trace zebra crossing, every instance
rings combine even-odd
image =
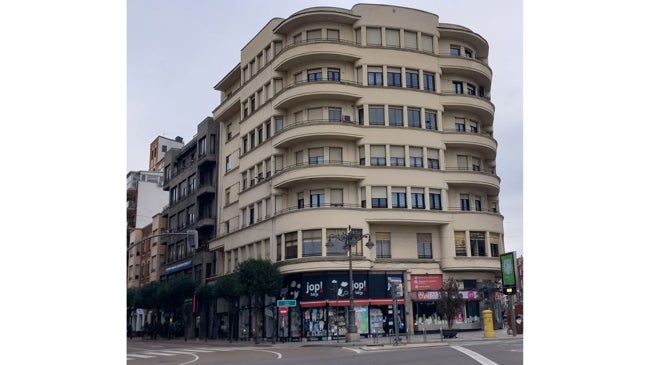
[[[127,353],[127,360],[144,359],[148,359],[158,357],[164,357],[184,355],[195,355],[198,353],[209,353],[221,351],[231,351],[231,349],[220,348],[198,347],[193,347],[189,348],[185,348],[158,350],[143,350],[135,352]]]

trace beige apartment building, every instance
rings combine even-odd
[[[285,19],[273,18],[241,49],[241,61],[214,88],[221,92],[221,102],[212,115],[220,126],[217,236],[208,246],[217,253],[216,277],[233,272],[237,264],[249,258],[265,258],[277,263],[287,282],[280,298],[296,299],[297,305],[276,321],[267,310],[262,331],[269,338],[277,328],[279,336],[312,340],[331,340],[345,335],[346,307],[349,303],[349,258],[340,240],[328,245],[328,237],[351,231],[368,235],[375,245],[369,249],[364,238],[352,246],[353,287],[359,335],[385,334],[393,328],[390,281],[402,281],[404,290],[398,301],[399,322],[411,333],[439,327],[441,319],[435,304],[442,281],[450,276],[458,280],[467,301],[464,314],[457,319],[459,329],[480,328],[480,313],[486,293],[494,300],[494,288],[500,277],[499,255],[503,253],[503,217],[499,211],[500,179],[496,172],[497,143],[493,136],[495,106],[490,101],[492,71],[488,64],[488,41],[462,25],[440,23],[437,15],[415,9],[385,5],[358,4],[349,9],[327,7],[307,8]],[[243,299],[237,321],[237,336],[243,338],[255,331],[247,302]]]

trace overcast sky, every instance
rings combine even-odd
[[[127,5],[127,165],[125,172],[148,169],[148,145],[158,136],[173,138],[180,136],[187,142],[196,134],[196,125],[212,112],[219,102],[219,93],[212,88],[240,61],[240,51],[272,17],[286,18],[301,9],[317,6],[331,6],[350,9],[357,1],[264,1],[256,0],[232,1],[128,0]],[[497,172],[501,179],[500,206],[504,219],[505,249],[523,255],[523,195],[522,172],[523,111],[522,98],[523,49],[522,0],[485,1],[473,0],[435,1],[431,0],[413,1],[374,2],[413,8],[437,14],[441,23],[450,23],[462,25],[483,36],[489,43],[489,63],[493,73],[491,100],[495,104],[494,135],[498,143],[497,158]]]

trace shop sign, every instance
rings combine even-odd
[[[431,274],[417,275],[413,274],[415,275],[411,275],[411,290],[415,291],[424,290],[438,290],[442,288],[442,274]]]
[[[288,315],[288,307],[279,307],[279,314],[282,318],[283,317]]]

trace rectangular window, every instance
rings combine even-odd
[[[460,198],[461,210],[464,211],[469,211],[470,209],[470,203],[469,194],[460,194]]]
[[[386,46],[389,47],[400,47],[400,31],[397,29],[386,29]]]
[[[405,48],[413,49],[417,49],[417,33],[408,31],[404,31],[404,34]]]
[[[417,241],[418,259],[432,259],[432,250],[431,233],[417,233]]]
[[[434,90],[435,92],[435,78],[434,74],[427,73],[423,73],[423,86],[424,90],[433,92]]]
[[[401,69],[397,68],[390,67],[388,68],[387,69],[387,85],[390,86],[400,87],[402,86],[401,81]]]
[[[327,79],[331,81],[340,81],[340,69],[336,68],[328,68],[327,71]]]
[[[461,47],[456,45],[451,45],[450,48],[450,54],[453,56],[460,56],[461,52]]]
[[[441,191],[437,190],[430,189],[429,198],[430,196],[430,209],[433,210],[442,210],[441,197]]]
[[[362,107],[358,108],[358,121],[359,125],[363,125],[364,123],[364,109],[365,108]]]
[[[403,108],[399,106],[389,106],[388,110],[389,112],[389,125],[392,126],[403,126]]]
[[[500,239],[500,235],[497,233],[490,232],[490,249],[491,257],[499,257],[500,253],[499,248],[501,240]]]
[[[370,162],[371,166],[386,166],[386,155],[385,146],[381,145],[377,146],[371,146],[370,149]]]
[[[463,83],[460,81],[452,81],[454,92],[456,94],[463,94]]]
[[[302,166],[303,164],[303,151],[298,151],[296,152],[295,153],[295,158],[296,166]]]
[[[376,258],[391,258],[391,250],[390,233],[378,232],[376,234]]]
[[[467,256],[466,248],[465,233],[464,231],[456,231],[454,232],[455,242],[455,250],[456,256]]]
[[[322,70],[320,69],[311,69],[313,70],[308,70],[308,80],[309,82],[320,81],[322,80]]]
[[[283,128],[283,117],[275,117],[275,131],[276,133],[280,132]]]
[[[425,110],[425,128],[431,130],[437,130],[437,113],[434,111],[429,110]]]
[[[279,174],[283,169],[283,156],[279,155],[276,155],[275,158],[275,174]]]
[[[392,207],[395,208],[407,208],[406,195],[406,188],[404,187],[392,187],[391,191]]]
[[[470,95],[476,95],[476,87],[474,85],[467,83],[467,94]]]
[[[480,158],[474,157],[472,157],[472,171],[479,172],[481,171],[481,162]]]
[[[470,231],[470,238],[471,256],[486,256],[485,237],[485,232],[476,232]]]
[[[372,199],[371,203],[372,208],[387,208],[387,194],[386,187],[380,187],[382,186],[378,187],[372,187],[371,194],[372,192]]]
[[[465,171],[468,170],[467,160],[467,156],[465,155],[457,155],[457,159],[458,169],[461,170]]]
[[[265,130],[266,138],[267,140],[271,138],[271,124],[270,122],[266,122],[264,126]]]
[[[324,155],[323,148],[311,148],[308,150],[309,156],[309,163],[310,165],[319,164],[324,164]]]
[[[366,44],[369,46],[381,46],[381,29],[379,28],[375,28],[367,27],[366,30]]]
[[[478,123],[474,121],[470,121],[469,124],[471,134],[472,133],[478,133]]]
[[[320,40],[322,37],[322,33],[320,29],[315,29],[317,30],[308,30],[307,33],[307,41],[309,41]]]
[[[359,152],[359,165],[364,166],[365,166],[366,159],[365,158],[365,148],[364,146],[360,146],[358,150]]]
[[[283,88],[283,80],[281,79],[274,79],[274,93],[277,94],[281,92]]]
[[[439,151],[436,149],[428,149],[427,152],[427,167],[431,169],[440,169],[439,158]]]
[[[341,108],[333,107],[329,107],[328,110],[328,120],[331,122],[335,121],[338,122],[342,120],[341,116],[342,114],[342,110]]]
[[[338,164],[342,163],[342,148],[340,147],[330,147],[329,150],[329,163]]]
[[[285,259],[290,259],[297,258],[297,232],[293,232],[285,234]]]
[[[301,191],[300,193],[297,193],[297,208],[300,209],[304,208],[304,195]]]
[[[409,159],[410,163],[410,167],[423,167],[423,161],[422,148],[420,147],[410,147],[409,150],[410,157]]]
[[[478,198],[475,198],[475,211],[482,211],[482,206],[480,197],[476,197]]]
[[[253,224],[255,221],[255,210],[254,206],[250,206],[249,209],[249,224]]]
[[[260,126],[257,130],[257,143],[258,145],[262,144],[264,140],[263,137],[263,126]]]
[[[465,132],[466,130],[465,123],[465,119],[460,118],[456,118],[455,121],[455,128],[456,132]]]
[[[315,256],[322,256],[322,233],[320,229],[316,230],[308,230],[302,232],[302,257]]]
[[[365,187],[361,187],[360,190],[360,198],[361,206],[362,208],[366,208],[366,189]]]
[[[274,52],[276,56],[282,51],[283,47],[283,42],[281,41],[275,41],[273,42],[274,48]]]
[[[382,77],[383,73],[383,70],[381,66],[368,66],[367,69],[368,81],[368,85],[384,86],[383,85],[383,81]]]
[[[424,197],[424,189],[422,188],[411,188],[411,208],[414,209],[423,209],[425,208]]]
[[[384,107],[382,106],[370,106],[368,107],[369,113],[369,124],[372,125],[385,125],[384,118]]]
[[[293,42],[294,44],[298,44],[301,43],[302,38],[302,34],[300,33],[298,34],[296,34],[293,38]]]
[[[422,49],[423,51],[432,53],[433,51],[433,36],[423,34],[421,35]]]
[[[409,88],[419,89],[419,72],[416,70],[406,70],[406,87]]]
[[[297,84],[301,82],[302,82],[303,78],[303,73],[301,72],[297,72],[299,73],[294,74],[294,82]]]
[[[391,166],[405,166],[405,159],[404,146],[390,146],[390,160]]]
[[[465,48],[465,57],[469,58],[473,58],[474,57],[473,52],[471,49],[467,48]]]
[[[318,107],[319,108],[311,108],[307,110],[307,120],[310,121],[318,121],[322,120],[323,112],[322,108]]]
[[[323,190],[318,190],[314,191],[310,191],[310,207],[321,207],[325,206],[325,195]]]
[[[342,256],[347,255],[347,251],[344,247],[344,242],[338,239],[332,238],[332,243],[333,243],[332,247],[327,247],[327,256]],[[343,235],[347,233],[347,229],[326,229],[326,239],[329,239],[330,236],[339,236]]]
[[[361,32],[361,28],[357,28],[356,30],[355,28],[355,41],[357,45],[361,45],[362,41]]]
[[[421,113],[419,108],[408,108],[407,112],[408,114],[408,126],[411,127],[417,128],[421,128]]]
[[[251,113],[255,112],[256,108],[256,100],[254,96],[250,98],[250,101]]]
[[[205,155],[207,150],[207,144],[206,137],[204,137],[200,139],[199,144],[199,156]]]
[[[230,171],[232,168],[232,157],[233,156],[230,155],[226,156],[226,160],[225,162],[226,168],[226,172]]]
[[[343,205],[343,190],[341,189],[331,189],[330,192],[330,205],[333,207],[342,207]]]
[[[339,39],[339,30],[333,29],[327,29],[327,39],[330,40],[334,40],[338,41]]]

